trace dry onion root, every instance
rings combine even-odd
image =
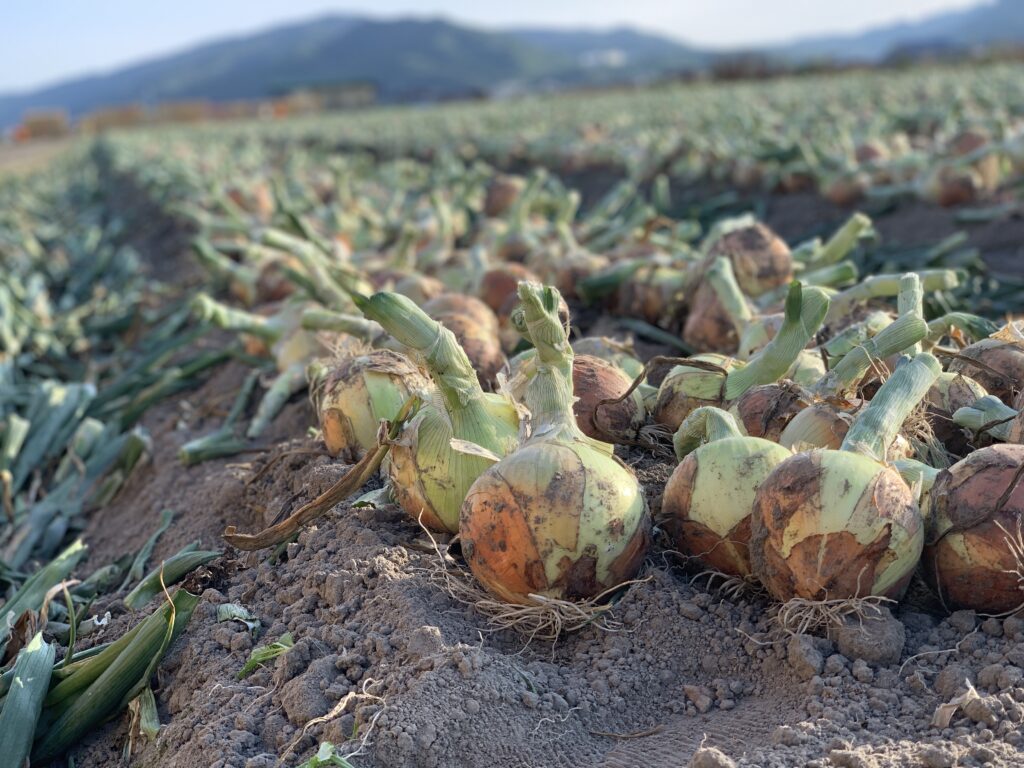
[[[675,548],[686,556],[697,558],[708,568],[720,573],[745,579],[752,575],[748,547],[751,529],[751,515],[757,488],[776,466],[790,456],[791,452],[776,443],[758,438],[743,436],[731,414],[716,408],[704,407],[691,412],[675,435],[674,446],[680,462],[665,487],[662,508]]]
[[[518,289],[523,305],[521,327],[525,327],[538,352],[538,367],[524,395],[531,414],[531,436],[515,451],[485,471],[471,487],[462,508],[460,532],[465,557],[476,579],[493,595],[508,603],[535,605],[536,597],[586,601],[632,578],[640,567],[650,541],[650,518],[641,489],[632,471],[614,456],[611,446],[588,438],[578,428],[572,412],[572,351],[558,313],[560,297],[555,289],[523,284]]]
[[[905,420],[928,391],[941,369],[933,356],[922,353],[895,370],[868,406],[857,416],[839,451],[819,449],[794,455],[781,463],[758,488],[754,508],[751,556],[754,573],[774,597],[782,602],[798,597],[811,600],[856,598],[877,595],[898,599],[907,586],[918,561],[923,543],[923,522],[915,495],[898,472],[880,461]]]

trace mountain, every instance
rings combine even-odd
[[[909,50],[963,50],[1000,44],[1024,44],[1024,3],[1020,0],[997,0],[983,3],[963,10],[943,13],[930,16],[918,21],[880,26],[852,35],[817,36],[770,48],[771,52],[790,59],[803,60],[829,57],[849,60],[880,61],[896,49]]]
[[[216,101],[267,98],[297,87],[366,80],[376,85],[380,99],[387,102],[469,95],[509,81],[528,83],[544,80],[564,83],[599,80],[602,71],[619,69],[615,51],[625,52],[631,75],[645,62],[660,69],[689,66],[695,56],[685,47],[666,39],[622,29],[602,33],[525,30],[510,33],[485,31],[438,19],[403,18],[385,21],[346,15],[332,15],[247,36],[219,40],[102,75],[80,78],[24,94],[0,95],[0,128],[16,123],[28,108],[61,107],[76,116],[107,105],[201,99]],[[598,58],[581,64],[588,51],[612,52],[609,62]]]
[[[625,27],[602,30],[530,28],[487,31],[436,18],[377,19],[351,15],[331,15],[248,35],[218,40],[107,73],[79,78],[26,93],[0,95],[0,131],[17,123],[27,109],[55,107],[65,109],[74,117],[105,106],[199,99],[217,101],[269,98],[299,87],[361,81],[375,84],[380,101],[391,102],[468,96],[500,88],[512,93],[530,88],[640,81],[668,73],[707,68],[730,54],[705,50],[663,36]],[[855,35],[812,37],[759,51],[772,59],[795,62],[821,58],[880,61],[894,51],[903,56],[962,50],[997,43],[1024,43],[1024,0],[988,0],[965,10],[935,15],[915,22],[883,26]]]
[[[700,68],[707,65],[711,55],[706,51],[688,46],[674,40],[626,27],[618,27],[608,30],[525,28],[510,29],[508,33],[525,43],[550,54],[570,57],[576,65],[584,69],[596,69],[603,66],[612,69],[622,69],[648,73],[664,69]]]

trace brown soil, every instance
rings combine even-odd
[[[725,596],[658,546],[642,571],[646,581],[630,588],[613,607],[618,631],[590,627],[550,645],[491,628],[483,615],[453,599],[433,577],[440,562],[419,528],[394,505],[356,508],[342,504],[277,555],[225,555],[225,578],[207,591],[187,630],[159,666],[157,699],[163,728],[155,742],[138,745],[132,764],[173,768],[264,768],[299,765],[324,740],[348,747],[366,739],[356,766],[647,766],[685,766],[699,746],[716,746],[738,764],[753,766],[1010,766],[1024,763],[1024,620],[980,620],[966,611],[945,617],[917,583],[895,622],[870,622],[862,642],[772,634],[771,605],[753,593]],[[153,457],[132,478],[112,505],[94,516],[85,535],[92,549],[85,573],[139,546],[155,528],[161,509],[175,510],[174,523],[157,545],[153,563],[198,537],[204,547],[222,547],[219,535],[229,523],[249,532],[310,500],[339,478],[345,467],[322,454],[316,440],[304,436],[314,417],[303,397],[294,398],[263,439],[266,451],[184,468],[175,456],[181,444],[218,426],[246,372],[234,362],[219,369],[201,389],[150,410],[143,423],[153,437]],[[73,750],[76,765],[105,768],[122,765],[128,718],[119,716]],[[637,470],[655,513],[672,464],[634,448],[622,453]],[[289,631],[296,643],[290,651],[241,681],[235,677],[254,646],[274,642]],[[115,596],[93,606],[114,620],[84,642],[109,640],[140,619]],[[779,203],[774,225],[784,234],[816,220],[793,196]],[[972,680],[981,699],[957,710],[944,728],[930,725],[937,707],[962,694]],[[263,626],[255,638],[241,623],[217,621],[217,604],[241,603]],[[169,259],[161,268],[184,267],[183,254],[157,250]],[[917,212],[928,241],[940,234]],[[328,720],[303,730],[307,723],[330,713]]]

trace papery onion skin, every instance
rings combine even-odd
[[[333,365],[315,389],[321,429],[325,445],[332,456],[343,456],[349,459],[356,459],[375,447],[380,420],[393,418],[410,395],[429,393],[433,387],[424,374],[405,357],[389,350],[377,350],[367,354],[348,357]]]
[[[938,475],[930,494],[926,519],[927,539],[922,558],[922,570],[926,580],[949,610],[965,608],[988,614],[1000,614],[1015,610],[1024,603],[1020,571],[1023,567],[1011,547],[1011,542],[1019,540],[1024,509],[1024,484],[1020,483],[1020,475],[1024,466],[1024,446],[1005,444],[981,448]]]
[[[711,369],[694,367],[681,364],[673,367],[663,380],[659,388],[656,404],[652,414],[655,421],[676,430],[690,412],[702,406],[717,406],[722,405],[727,372],[740,363],[731,357],[712,353],[705,353],[688,358],[701,363],[711,364]],[[722,368],[716,371],[714,367]]]
[[[683,328],[682,338],[691,347],[701,353],[717,352],[731,354],[738,349],[739,339],[734,322],[723,306],[713,288],[708,283],[702,283],[695,291]]]
[[[398,439],[391,446],[387,470],[397,502],[414,519],[433,531],[454,533],[458,531],[461,504],[473,483],[492,463],[489,459],[451,451],[450,444],[455,434],[449,414],[439,407],[425,407],[409,422]],[[519,423],[518,414],[510,402],[500,395],[485,394],[481,408],[491,430],[505,441],[509,451],[516,445]],[[471,426],[460,430],[460,434],[471,434]]]
[[[1024,345],[991,338],[987,338],[965,347],[949,365],[949,372],[966,374],[980,384],[988,393],[1000,398],[1005,403],[1012,406],[1018,393],[1024,388]],[[972,360],[977,360],[981,365],[974,364]]]
[[[649,518],[643,497],[630,471],[615,458],[584,443],[560,444],[545,443],[522,448],[482,474],[471,488],[463,507],[460,528],[463,549],[475,577],[491,592],[509,603],[529,603],[530,594],[573,600],[591,598],[635,575],[649,546]]]
[[[749,548],[753,505],[757,488],[776,466],[792,454],[780,445],[765,440],[739,437],[713,441],[688,454],[676,468],[665,486],[662,511],[674,548],[686,556],[699,559],[706,567],[724,574],[745,578],[751,575]]]
[[[847,451],[814,450],[795,455],[781,463],[759,487],[755,499],[751,543],[751,557],[754,574],[778,601],[799,598],[811,600],[842,599],[875,595],[899,599],[906,590],[919,559],[923,543],[924,526],[914,494],[897,472],[873,459]]]
[[[732,231],[724,235],[713,244],[709,252],[709,256],[726,256],[731,260],[738,284],[746,295],[756,297],[772,289],[789,283],[793,278],[793,261],[789,247],[776,233],[762,223],[756,223]]]
[[[806,394],[798,387],[786,382],[779,384],[770,384],[753,387],[732,403],[729,409],[748,435],[779,442],[783,431],[793,417],[807,406]]]

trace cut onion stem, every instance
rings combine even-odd
[[[524,395],[531,415],[531,434],[520,447],[485,471],[470,488],[463,505],[459,530],[464,554],[476,579],[491,593],[509,603],[535,604],[537,597],[576,600],[592,598],[632,578],[641,565],[650,540],[650,520],[643,495],[634,473],[614,455],[611,445],[588,438],[578,428],[572,408],[572,376],[573,354],[559,312],[560,297],[557,290],[521,283],[518,290],[523,307],[517,311],[516,326],[524,328],[537,350],[538,367]]]

